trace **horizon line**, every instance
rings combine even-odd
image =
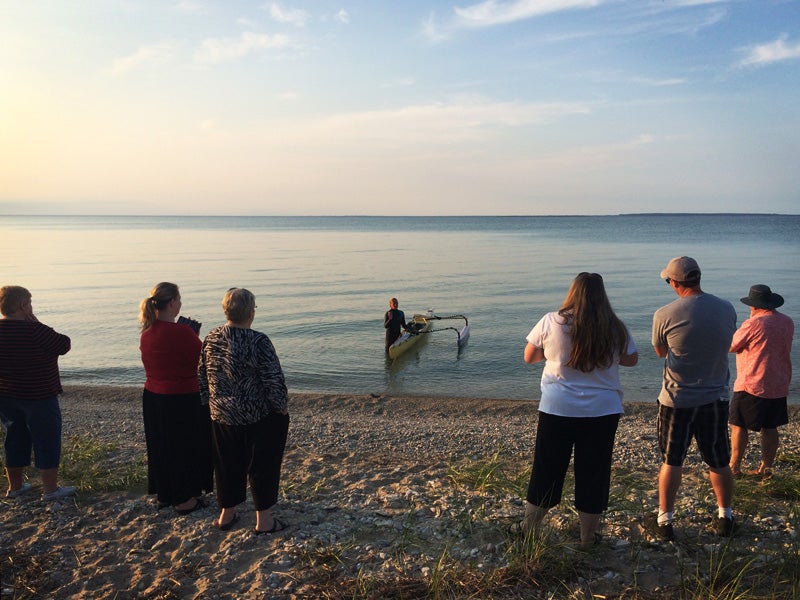
[[[800,213],[748,212],[707,212],[654,212],[555,214],[423,214],[407,215],[385,214],[240,214],[231,215],[215,214],[127,213],[123,214],[79,213],[0,213],[0,217],[79,217],[102,218],[140,218],[145,217],[168,218],[250,218],[254,217],[275,218],[528,218],[533,217],[542,218],[593,217],[642,216],[653,216],[657,217],[670,216],[800,216]]]

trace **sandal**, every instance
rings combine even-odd
[[[240,519],[239,515],[235,512],[233,517],[229,521],[225,523],[221,523],[217,522],[217,526],[220,531],[229,531]]]
[[[187,515],[192,513],[202,508],[205,508],[206,506],[205,502],[201,498],[197,497],[199,498],[195,498],[195,505],[192,507],[184,509],[175,509],[179,515]]]
[[[253,533],[256,535],[268,534],[280,532],[288,527],[288,524],[282,521],[277,518],[273,518],[273,526],[268,530],[263,530],[253,529]]]

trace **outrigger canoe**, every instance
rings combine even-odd
[[[431,330],[433,324],[423,315],[415,314],[412,319],[407,325],[406,329],[403,333],[389,348],[389,357],[394,359],[401,355],[411,348],[421,338],[423,334]]]
[[[401,355],[411,348],[425,334],[446,329],[455,331],[458,335],[458,347],[460,348],[464,346],[469,338],[470,330],[469,324],[467,319],[464,315],[435,316],[431,308],[426,315],[419,314],[415,314],[412,319],[407,325],[405,332],[389,347],[389,357],[394,359]],[[441,320],[449,320],[452,319],[463,319],[465,324],[460,330],[454,327],[446,327],[434,330],[432,327],[434,321]]]

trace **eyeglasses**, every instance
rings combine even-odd
[[[665,282],[669,285],[671,282],[671,278],[665,278]]]

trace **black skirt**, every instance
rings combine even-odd
[[[167,395],[153,393],[145,389],[143,395],[143,415],[148,461],[148,494],[156,494],[159,502],[171,505],[179,504],[213,489],[213,468],[211,456],[211,423],[208,405],[201,405],[199,393]]]

